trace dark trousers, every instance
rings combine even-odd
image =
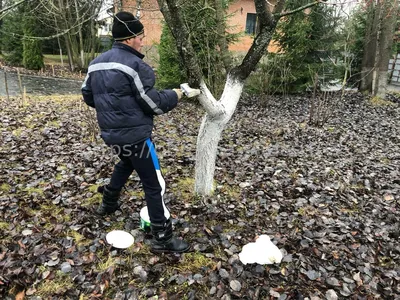
[[[165,191],[165,182],[162,176],[154,144],[149,138],[145,141],[134,145],[114,146],[113,149],[118,155],[121,160],[115,165],[111,180],[109,187],[112,189],[120,190],[126,183],[133,171],[136,170],[143,186],[151,224],[152,223],[164,224],[166,220],[165,213],[168,210],[165,205],[163,199],[163,195]]]

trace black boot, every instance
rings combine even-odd
[[[180,239],[173,236],[172,223],[169,218],[164,224],[155,224],[151,223],[151,229],[153,236],[153,240],[151,246],[151,251],[154,253],[181,253],[186,252],[190,249],[190,245],[184,241]]]
[[[97,208],[96,213],[101,216],[114,213],[115,211],[119,209],[120,205],[119,198],[121,190],[112,190],[110,189],[106,186],[102,186],[98,188],[98,192],[102,193],[103,195],[103,200],[99,207]]]

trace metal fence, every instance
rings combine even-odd
[[[389,64],[388,73],[389,71],[389,76],[391,76],[391,78],[390,83],[393,84],[400,85],[400,53],[398,53],[396,59],[390,59]]]

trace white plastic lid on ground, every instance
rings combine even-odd
[[[119,230],[113,230],[106,235],[106,241],[111,245],[116,248],[123,249],[125,249],[133,245],[134,241],[134,237],[129,233],[125,231]]]
[[[256,263],[261,264],[267,264],[280,263],[283,257],[282,253],[277,246],[272,243],[268,235],[260,235],[257,239],[255,243],[249,243],[243,246],[242,250],[239,256],[240,261],[244,264]]]

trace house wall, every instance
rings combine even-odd
[[[255,13],[255,6],[253,0],[238,0],[229,6],[229,12],[232,16],[229,20],[230,32],[243,33],[238,42],[234,44],[230,45],[230,50],[238,52],[247,52],[251,45],[254,37],[245,34],[246,21],[247,13]],[[146,46],[150,46],[159,43],[161,35],[163,17],[158,8],[157,0],[142,0],[142,9],[140,13],[140,19],[144,26],[145,30],[145,37],[144,42]],[[129,11],[136,15],[137,0],[115,0],[115,5],[117,10],[124,10]],[[277,50],[276,45],[270,45],[268,48],[269,51],[276,52]],[[271,2],[276,2],[272,0]]]

